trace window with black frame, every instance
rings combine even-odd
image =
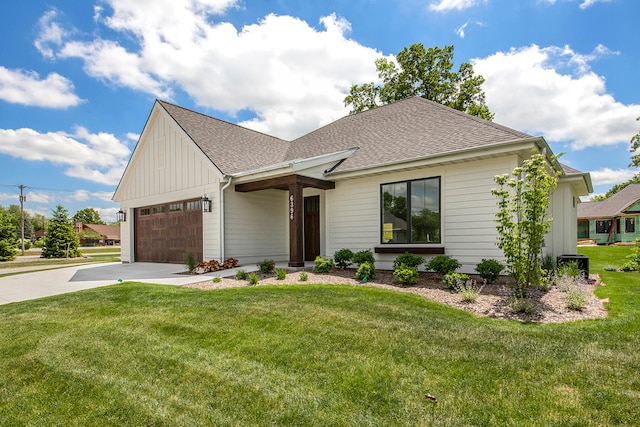
[[[423,179],[381,184],[381,243],[386,244],[406,244],[441,243],[440,190],[440,177],[432,177]]]

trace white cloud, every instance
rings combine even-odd
[[[489,107],[495,114],[495,121],[525,132],[543,135],[550,142],[570,142],[573,149],[627,143],[632,135],[637,132],[635,119],[640,115],[640,105],[626,105],[619,102],[606,91],[605,79],[590,70],[589,63],[604,53],[611,54],[605,46],[599,46],[591,53],[586,55],[577,53],[567,46],[561,48],[553,46],[543,48],[534,45],[504,52],[498,52],[485,58],[472,60],[475,71],[487,80],[483,86]]]
[[[56,73],[49,74],[45,79],[41,79],[35,71],[13,70],[0,66],[0,99],[13,103],[34,106],[52,108],[65,108],[79,104],[84,101],[74,94],[74,86],[72,82],[64,77]]]
[[[467,22],[461,26],[455,31],[457,35],[461,38],[464,38],[465,36],[465,30],[468,25],[468,22]]]
[[[62,132],[51,132],[44,134],[28,128],[16,129],[0,129],[0,153],[31,161],[47,161],[55,164],[68,166],[65,172],[66,175],[104,184],[113,185],[118,183],[126,165],[130,152],[126,144],[119,141],[115,136],[105,133],[92,134],[82,127],[78,127],[73,135]]]
[[[439,12],[443,12],[453,10],[462,10],[470,8],[478,5],[483,3],[487,3],[487,0],[442,0],[430,4],[429,9]]]
[[[38,23],[39,30],[39,34],[34,43],[35,47],[40,51],[43,56],[50,59],[54,58],[54,53],[53,48],[49,45],[60,45],[64,39],[68,34],[56,20],[59,16],[58,12],[54,9],[47,12],[41,17]]]
[[[579,7],[582,9],[585,9],[599,2],[601,2],[606,3],[611,1],[609,0],[584,0],[580,5]]]
[[[256,117],[241,124],[281,137],[294,138],[346,114],[347,110],[342,101],[352,84],[377,80],[374,60],[382,55],[377,50],[360,45],[346,36],[352,27],[348,21],[333,14],[320,18],[321,29],[315,29],[306,22],[289,16],[268,15],[258,22],[238,29],[228,22],[220,21],[218,14],[230,7],[236,7],[236,2],[230,0],[177,2],[172,0],[163,0],[162,6],[147,7],[150,1],[106,0],[110,9],[95,9],[96,20],[125,36],[128,43],[126,47],[114,40],[96,39],[88,41],[63,37],[52,52],[55,58],[82,58],[87,74],[114,85],[148,93],[171,101],[174,90],[185,91],[198,105],[232,114],[249,110]]]
[[[605,168],[589,172],[591,176],[592,180],[594,186],[603,185],[612,185],[622,183],[627,181],[634,177],[638,172],[637,170],[625,169],[616,169]]]

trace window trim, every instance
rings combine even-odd
[[[443,238],[442,233],[442,175],[426,177],[388,182],[381,183],[379,193],[379,240],[380,244],[386,247],[390,247],[390,245],[397,245],[400,247],[404,247],[420,245],[442,245]],[[411,200],[411,193],[412,183],[420,181],[427,181],[429,180],[437,180],[438,184],[438,197],[439,233],[439,241],[423,242],[412,242],[412,236],[411,209],[412,209]],[[402,184],[406,184],[407,197],[407,216],[406,220],[407,224],[407,242],[383,242],[384,230],[384,194],[383,187],[389,185]]]

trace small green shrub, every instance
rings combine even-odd
[[[543,257],[541,266],[543,270],[545,270],[547,275],[551,274],[555,271],[556,267],[556,263],[553,257],[552,256],[547,254]]]
[[[356,272],[356,277],[358,280],[365,281],[375,278],[375,266],[373,263],[365,261],[365,262],[360,263],[358,268]]]
[[[278,269],[276,270],[277,280],[284,280],[286,277],[286,270],[282,269]]]
[[[184,263],[187,268],[189,273],[193,273],[193,272],[196,268],[196,263],[197,265],[194,255],[191,253],[185,253],[184,256]]]
[[[235,277],[236,277],[237,280],[244,280],[247,278],[247,274],[244,269],[239,269],[236,273]]]
[[[476,265],[475,270],[479,273],[480,277],[484,279],[488,282],[491,282],[497,279],[505,267],[496,260],[492,259],[482,259],[482,261]]]
[[[578,287],[572,287],[566,291],[564,298],[565,303],[567,308],[571,310],[582,310],[584,307],[587,300],[587,295]]]
[[[275,261],[266,259],[256,264],[261,273],[266,274],[270,273],[274,270],[275,266]]]
[[[300,281],[307,281],[308,279],[308,273],[303,271],[301,271],[299,277]]]
[[[529,298],[520,298],[512,297],[509,304],[512,310],[516,313],[535,314],[538,310],[538,306],[534,301]]]
[[[427,270],[442,274],[443,275],[454,272],[456,270],[461,266],[459,262],[455,259],[447,255],[437,255],[429,261],[425,263],[425,267]]]
[[[255,285],[258,283],[259,279],[258,275],[254,272],[253,272],[249,274],[248,278],[249,282],[251,285]]]
[[[335,265],[339,268],[344,270],[349,267],[352,263],[353,258],[355,254],[349,249],[344,248],[339,250],[334,253],[334,259]]]
[[[418,267],[425,262],[424,258],[410,253],[406,252],[403,254],[398,256],[394,261],[393,265],[393,269],[395,270],[402,265],[409,267],[413,267],[417,268]]]
[[[314,270],[319,273],[327,273],[332,270],[334,266],[333,261],[332,259],[325,259],[319,256],[317,256],[314,261]]]
[[[417,267],[413,266],[409,266],[404,264],[401,264],[395,268],[393,274],[400,284],[405,285],[413,285],[417,282],[419,275]]]
[[[578,277],[582,274],[577,261],[570,261],[568,262],[564,262],[558,265],[556,269],[556,277],[562,277],[564,276],[569,277]]]
[[[635,239],[635,246],[632,253],[626,256],[628,260],[621,268],[622,271],[627,272],[636,271],[640,271],[640,238]]]
[[[462,301],[471,303],[475,302],[480,294],[483,286],[478,287],[475,280],[469,280],[462,284],[457,291],[462,297]]]
[[[610,264],[606,264],[608,265],[603,266],[603,270],[606,271],[610,271],[615,272],[619,270],[619,267],[616,265]]]
[[[375,265],[375,260],[373,252],[370,250],[364,250],[357,252],[354,254],[352,259],[353,263],[360,264],[367,262],[371,264]]]
[[[468,280],[469,280],[469,276],[463,273],[448,272],[443,276],[442,281],[446,288],[456,291],[464,287]]]
[[[214,277],[213,280],[214,283],[218,283],[221,282],[221,277]]]

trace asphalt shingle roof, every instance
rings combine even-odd
[[[583,202],[578,205],[577,212],[578,218],[609,218],[619,215],[640,200],[640,184],[631,184],[604,201]]]
[[[289,147],[290,142],[258,132],[190,110],[162,101],[157,101],[211,160],[222,173],[230,175],[277,163],[282,162]]]
[[[162,101],[158,102],[222,172],[230,175],[284,162],[308,158],[355,148],[359,149],[333,171],[340,172],[363,169],[430,157],[463,150],[487,147],[532,138],[532,136],[461,112],[420,97],[412,97],[367,111],[345,117],[290,142],[251,130]]]

